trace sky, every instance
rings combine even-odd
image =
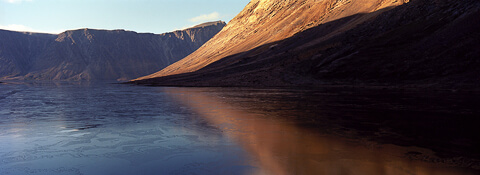
[[[221,20],[227,22],[237,15],[248,3],[251,0],[0,0],[0,29],[46,33],[60,33],[64,31],[83,28],[102,29],[112,30],[117,29],[122,29],[144,33],[154,33],[158,34],[182,29],[205,22]]]

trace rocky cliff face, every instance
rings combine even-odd
[[[139,79],[135,83],[161,85],[224,86],[304,86],[330,84],[421,85],[475,85],[480,76],[480,72],[474,68],[480,66],[479,59],[479,17],[480,2],[474,0],[460,1],[437,0],[298,0],[252,0],[219,34],[191,55],[157,73]]]
[[[0,31],[2,38],[0,42],[0,61],[4,62],[0,68],[0,77],[7,79],[15,78],[20,79],[49,80],[126,80],[152,73],[169,65],[190,54],[214,36],[224,27],[225,23],[219,21],[183,30],[159,35],[120,30],[109,31],[105,30],[83,29],[69,31],[56,35],[33,34],[4,31]]]

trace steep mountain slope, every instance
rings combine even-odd
[[[297,33],[312,27],[348,16],[360,13],[367,13],[402,4],[405,1],[363,0],[328,0],[324,1],[308,0],[252,0],[220,33],[196,52],[188,57],[169,67],[159,72],[143,78],[149,78],[189,72],[195,71],[227,56],[247,51],[259,46],[284,39],[292,36]],[[344,28],[349,28],[365,19],[360,19],[344,26]]]
[[[138,33],[130,31],[119,30],[109,31],[105,30],[83,29],[69,31],[56,35],[41,36],[41,45],[35,44],[34,37],[41,34],[31,34],[2,31],[0,33],[10,38],[8,41],[4,40],[0,41],[0,59],[10,60],[8,66],[0,66],[0,77],[8,78],[44,80],[126,80],[152,73],[169,65],[190,54],[214,36],[225,26],[224,22],[218,21],[187,29],[163,34]],[[12,64],[16,60],[20,64]],[[20,69],[15,67],[24,66]],[[19,42],[13,45],[12,42]]]
[[[451,86],[463,85],[477,87],[480,74],[474,67],[479,66],[479,22],[478,14],[480,5],[478,1],[420,0],[405,1],[391,0],[293,0],[289,1],[271,0],[254,0],[215,37],[191,55],[157,73],[138,79],[135,83],[142,84],[165,85],[208,86],[299,86],[329,84],[359,84]]]

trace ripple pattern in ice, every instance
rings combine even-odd
[[[59,174],[64,175],[147,174],[237,174],[248,168],[242,166],[244,160],[243,156],[243,150],[224,137],[218,129],[204,125],[200,119],[192,118],[194,113],[186,107],[176,103],[155,88],[94,84],[82,85],[65,83],[59,84],[17,84],[0,86],[0,175],[15,175],[30,174],[41,175]]]

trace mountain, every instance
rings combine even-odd
[[[480,49],[480,2],[475,0],[454,1],[448,0],[265,0],[252,0],[222,31],[199,49],[185,58],[156,73],[133,80],[136,84],[190,86],[316,86],[328,84],[357,85],[364,85],[458,87],[480,87]]]
[[[31,67],[35,57],[37,57],[55,40],[56,36],[48,34],[26,33],[17,32],[2,30],[0,30],[0,77],[9,78],[18,75],[26,74]]]
[[[190,28],[162,34],[138,33],[132,31],[118,30],[111,31],[107,30],[83,29],[67,31],[57,35],[15,32],[0,30],[0,79],[54,80],[128,80],[133,78],[150,74],[171,64],[190,54],[218,33],[226,24],[220,21],[200,25]]]

